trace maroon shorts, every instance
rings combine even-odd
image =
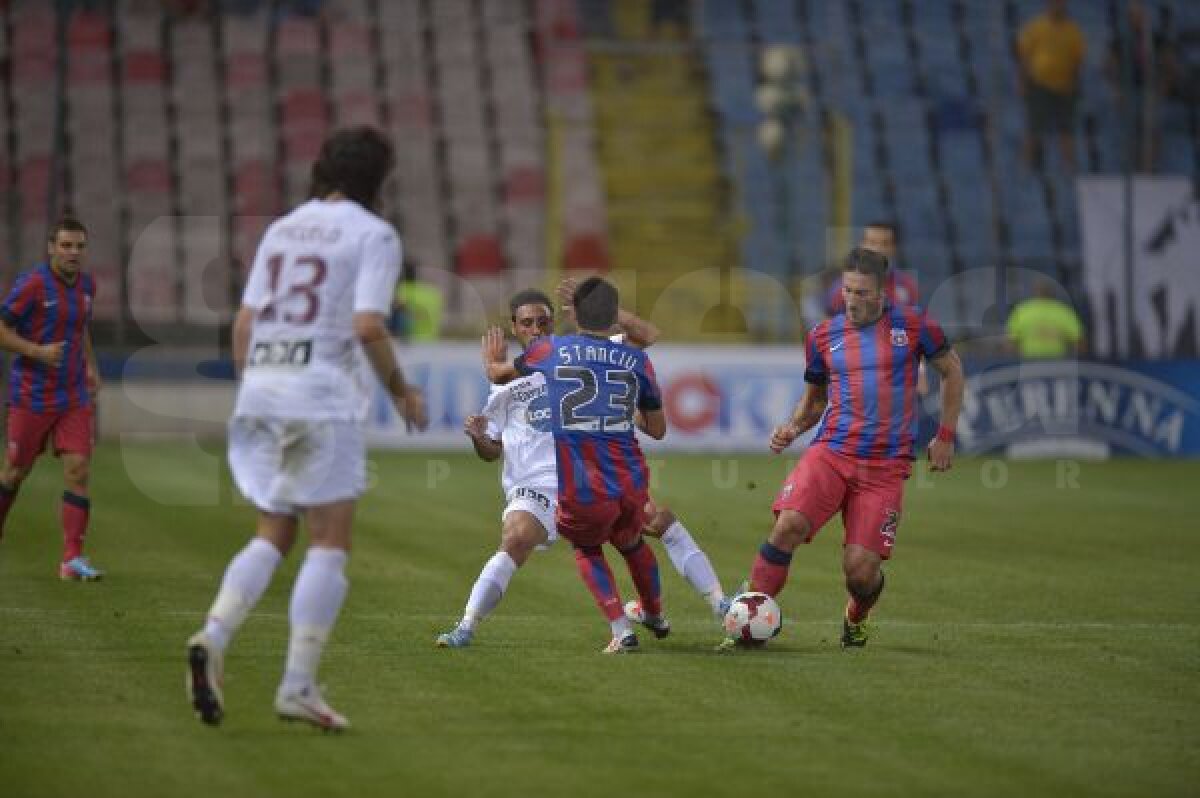
[[[27,468],[33,465],[50,442],[55,454],[69,453],[90,457],[94,447],[94,412],[91,406],[70,409],[62,412],[38,413],[19,407],[10,407],[7,420],[7,459],[10,465]]]
[[[648,493],[644,490],[624,494],[616,499],[597,500],[586,504],[573,499],[559,499],[556,514],[556,525],[558,534],[577,546],[598,546],[607,542],[621,549],[627,548],[636,542],[645,525]]]
[[[807,450],[785,481],[772,507],[776,514],[783,510],[791,510],[804,514],[811,526],[809,541],[840,509],[845,527],[844,543],[861,545],[888,560],[891,554],[902,510],[904,481],[911,475],[912,462],[906,459],[870,460],[849,457],[835,453],[824,446],[815,446]]]

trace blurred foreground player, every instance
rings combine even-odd
[[[305,721],[327,730],[345,729],[349,721],[325,702],[316,681],[320,659],[349,587],[345,574],[356,502],[366,488],[364,425],[369,404],[368,375],[362,373],[360,349],[410,428],[425,428],[426,412],[420,391],[407,383],[395,359],[386,325],[402,256],[397,232],[374,212],[382,183],[394,164],[389,141],[369,127],[335,133],[324,143],[312,173],[312,198],[269,226],[259,246],[233,329],[233,354],[241,378],[234,414],[229,424],[229,461],[237,487],[258,510],[257,535],[230,563],[203,628],[187,642],[188,682],[193,707],[204,723],[219,724],[224,711],[221,689],[223,655],[230,641],[266,589],[277,566],[295,542],[301,516],[312,540],[293,587],[289,612],[290,636],[285,672],[275,698],[275,710],[281,719]]]

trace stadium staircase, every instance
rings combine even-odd
[[[590,83],[595,116],[598,161],[606,195],[610,246],[617,279],[627,291],[631,278],[636,284],[636,310],[655,320],[667,337],[694,339],[699,335],[729,335],[739,333],[739,319],[704,312],[720,302],[722,290],[737,293],[738,287],[720,279],[736,265],[737,245],[708,102],[708,82],[698,55],[689,44],[649,48],[633,43],[645,36],[644,15],[635,15],[638,3],[615,3],[613,16],[618,39],[614,45],[592,45],[589,52]]]

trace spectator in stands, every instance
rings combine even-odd
[[[1171,44],[1161,32],[1148,30],[1144,5],[1136,0],[1128,4],[1128,42],[1122,42],[1122,35],[1114,36],[1109,42],[1105,71],[1117,94],[1121,119],[1132,125],[1135,168],[1144,172],[1154,171],[1160,144],[1160,107],[1172,91],[1176,76],[1176,63]]]
[[[1034,297],[1016,304],[1007,320],[1007,332],[1011,350],[1016,352],[1022,359],[1057,358],[1083,355],[1086,350],[1083,324],[1075,310],[1068,304],[1058,299],[1057,285],[1049,279],[1041,278],[1034,285]]]
[[[401,340],[413,342],[437,340],[440,336],[444,302],[441,290],[435,285],[417,279],[418,268],[415,260],[405,257],[402,268],[402,278],[397,284],[394,297],[391,330]]]
[[[1057,137],[1065,166],[1073,172],[1075,163],[1074,130],[1080,71],[1085,55],[1085,37],[1080,27],[1067,15],[1066,0],[1048,0],[1046,11],[1028,21],[1020,30],[1017,47],[1021,71],[1021,90],[1025,99],[1028,127],[1025,149],[1026,162],[1034,169],[1042,169],[1042,139],[1049,134]]]

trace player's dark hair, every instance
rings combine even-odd
[[[336,132],[324,141],[317,159],[312,165],[310,197],[322,198],[334,192],[340,192],[350,199],[367,208],[374,208],[378,205],[380,190],[385,179],[394,166],[395,160],[391,144],[383,134],[371,127],[362,126]]]
[[[607,331],[616,323],[619,304],[618,290],[610,283],[599,277],[590,277],[579,283],[573,295],[573,302],[577,324],[582,330],[593,331]]]
[[[547,295],[541,291],[534,289],[526,289],[519,292],[512,297],[509,304],[512,318],[514,322],[517,309],[525,305],[543,305],[550,310],[553,317],[554,307],[551,301]]]
[[[48,230],[47,235],[47,242],[55,242],[60,231],[76,232],[80,232],[87,236],[88,232],[84,224],[76,217],[69,213],[63,213]]]
[[[848,253],[843,262],[842,267],[843,274],[853,272],[875,276],[877,286],[882,287],[889,267],[888,260],[883,254],[861,247],[856,247]]]
[[[898,226],[894,221],[883,219],[871,221],[864,225],[864,229],[869,228],[888,231],[891,235],[894,242],[898,244],[900,239]]]

